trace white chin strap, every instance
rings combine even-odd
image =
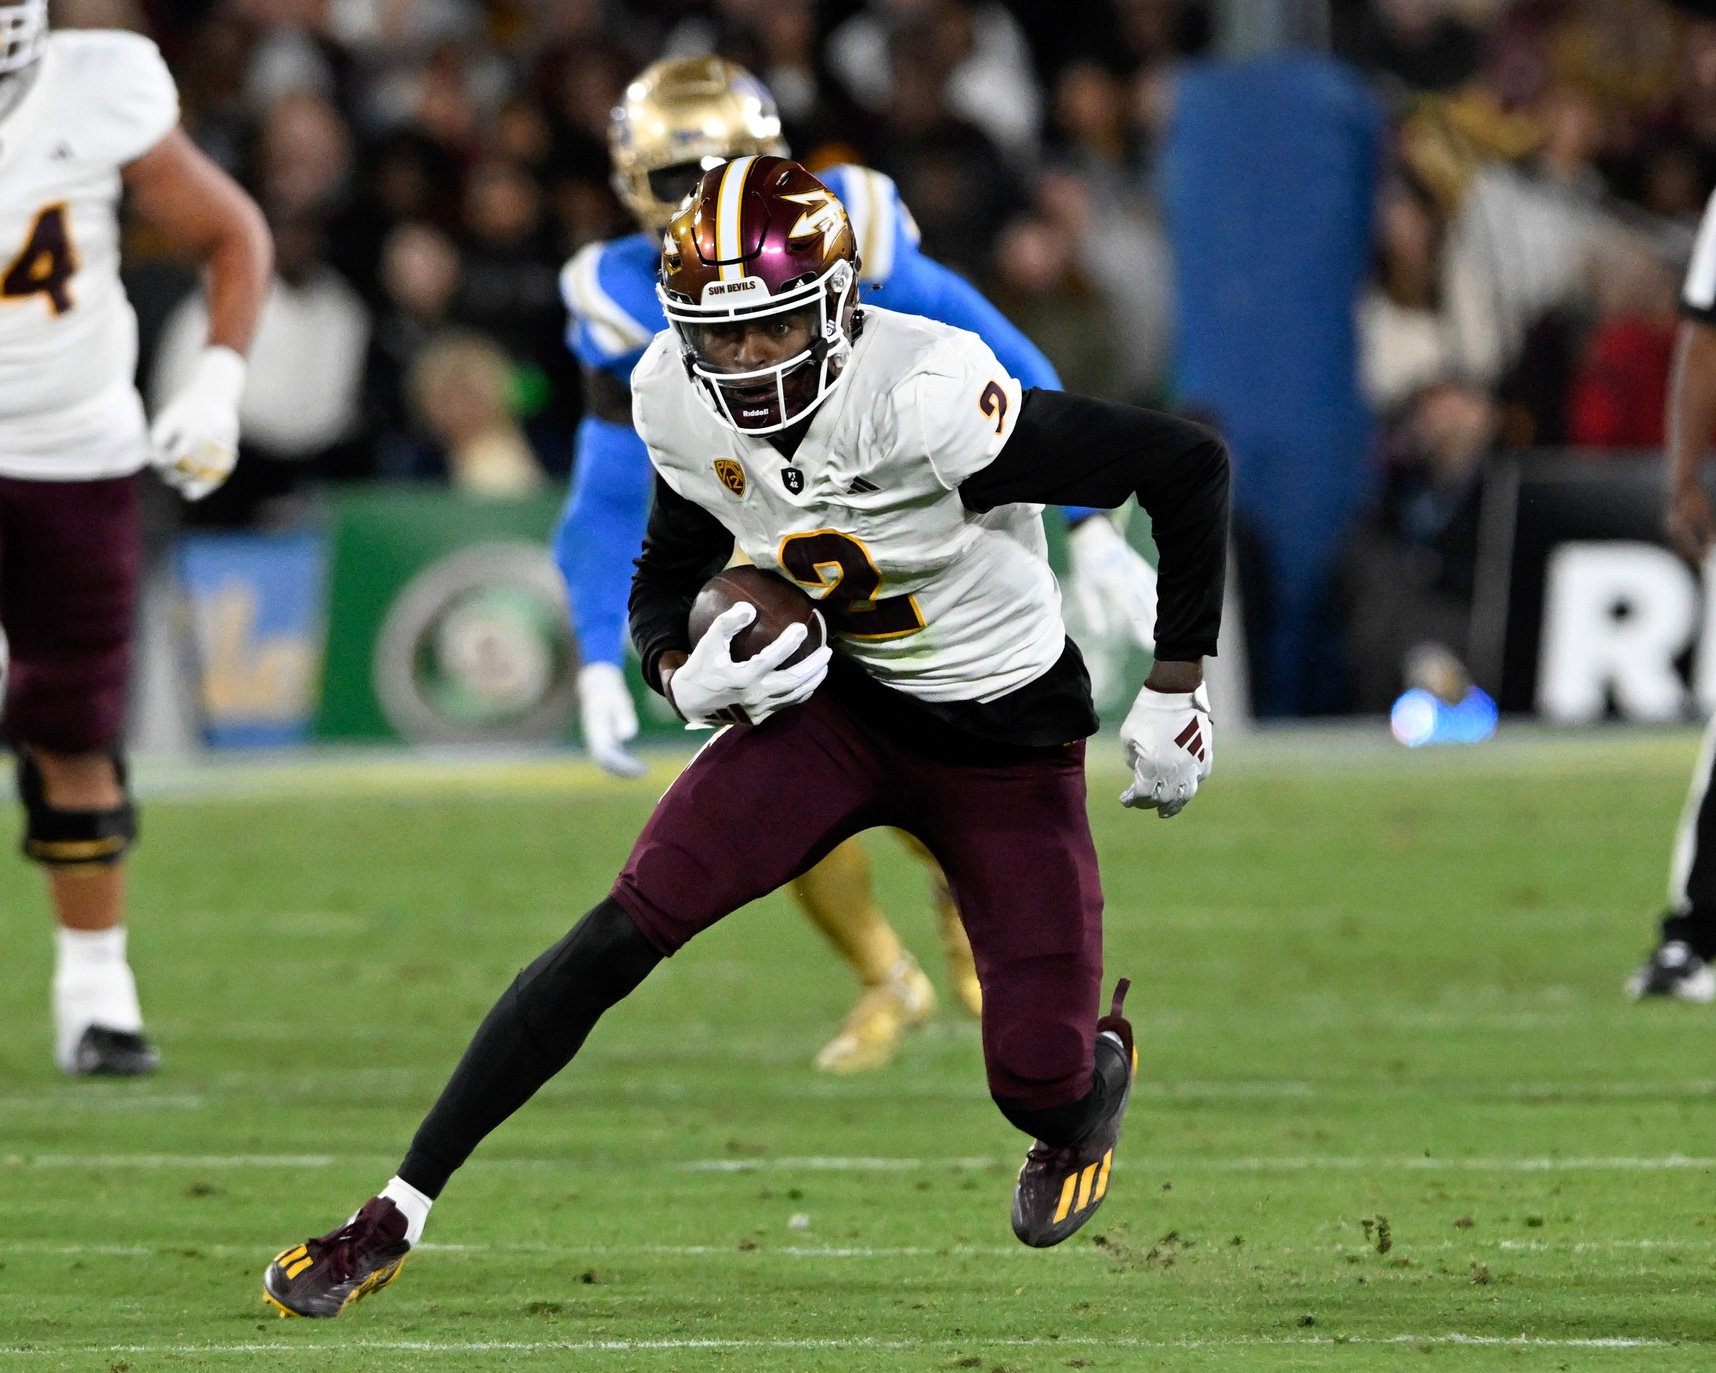
[[[715,372],[694,363],[691,371],[703,384],[699,389],[720,418],[732,428],[747,434],[766,434],[781,431],[815,411],[837,388],[845,373],[844,363],[850,353],[850,342],[842,336],[827,348],[819,365],[815,394],[798,412],[788,415],[786,379],[801,368],[814,363],[814,352],[808,349],[783,363],[753,372],[736,374]],[[780,418],[774,424],[754,425],[744,423],[733,411],[732,392],[760,387],[772,383]],[[836,365],[841,369],[831,378],[830,369]]]
[[[45,47],[48,33],[48,0],[25,0],[20,4],[0,5],[0,77],[24,71],[39,59]]]

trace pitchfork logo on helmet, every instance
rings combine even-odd
[[[779,431],[810,413],[830,395],[843,377],[859,327],[855,238],[843,205],[823,184],[798,164],[775,156],[747,156],[706,173],[688,205],[666,229],[658,293],[700,395],[722,421],[741,432],[761,434]]]
[[[11,3],[0,2],[0,77],[18,72],[30,66],[39,59],[46,45],[48,30],[48,0],[15,0]]]

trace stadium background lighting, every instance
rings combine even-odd
[[[1494,734],[1498,716],[1495,701],[1479,688],[1471,687],[1459,703],[1451,705],[1424,689],[1412,688],[1398,698],[1391,710],[1390,725],[1393,736],[1408,747],[1436,744],[1466,744],[1482,742]]]

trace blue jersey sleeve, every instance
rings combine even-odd
[[[651,235],[641,234],[584,247],[565,265],[560,278],[561,295],[568,311],[567,346],[582,364],[613,372],[625,380],[654,336],[667,325],[655,292],[659,245]]]
[[[622,663],[627,633],[627,606],[634,561],[640,553],[651,502],[653,472],[643,440],[630,426],[586,417],[577,430],[574,482],[552,540],[553,556],[567,587],[573,627],[582,663]]]
[[[897,260],[890,278],[865,297],[886,308],[921,316],[975,333],[984,340],[1005,368],[1024,388],[1061,389],[1058,375],[1046,356],[966,279],[915,250]]]

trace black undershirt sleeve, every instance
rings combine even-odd
[[[662,655],[671,650],[690,651],[687,623],[690,607],[702,585],[726,564],[733,552],[733,536],[714,516],[674,491],[657,475],[652,508],[629,596],[630,635],[641,659],[643,674],[651,689],[661,691],[659,662]]]
[[[1156,656],[1163,661],[1190,661],[1216,652],[1224,588],[1229,508],[1229,461],[1224,441],[1208,427],[1158,412],[1062,392],[1027,390],[1014,431],[994,461],[958,488],[966,508],[982,512],[1004,504],[1029,503],[1116,508],[1135,495],[1150,517],[1159,556]]]

